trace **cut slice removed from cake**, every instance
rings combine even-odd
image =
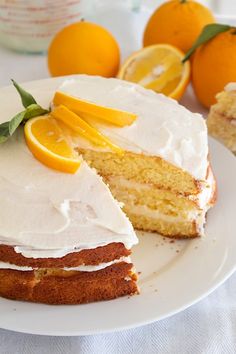
[[[192,113],[175,101],[164,96],[145,89],[138,85],[121,80],[79,75],[74,79],[66,80],[58,89],[56,95],[60,93],[73,97],[73,103],[78,98],[79,102],[85,101],[95,105],[132,113],[137,117],[131,125],[120,127],[97,120],[86,112],[80,111],[80,116],[125,152],[120,155],[108,148],[102,148],[94,145],[86,139],[80,138],[76,142],[79,152],[88,163],[95,168],[107,183],[116,199],[124,203],[124,210],[135,228],[150,231],[154,231],[170,237],[194,237],[203,235],[206,212],[214,204],[216,196],[216,185],[209,161],[207,130],[206,123],[200,114]]]
[[[100,176],[83,161],[76,173],[72,174],[55,171],[41,164],[32,154],[24,140],[23,129],[19,129],[17,133],[0,147],[1,163],[0,182],[0,296],[11,299],[22,300],[52,304],[77,304],[116,298],[120,296],[138,293],[134,268],[130,258],[131,249],[138,241],[132,226]]]
[[[210,135],[217,139],[221,142],[227,147],[234,153],[236,153],[236,83],[229,83],[222,92],[218,93],[216,97],[217,103],[211,106],[210,112],[207,119],[207,123]]]

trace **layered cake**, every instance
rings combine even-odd
[[[1,160],[0,185],[0,197],[1,201],[0,214],[0,295],[10,299],[14,299],[54,304],[76,304],[94,301],[111,299],[124,295],[137,293],[136,277],[130,257],[131,249],[138,241],[132,226],[112,196],[108,188],[99,176],[83,161],[76,174],[61,173],[48,168],[36,160],[26,146],[22,131],[19,132],[0,147]]]
[[[82,75],[65,81],[58,88],[56,79],[39,82],[34,94],[46,105],[51,105],[51,111],[48,115],[31,119],[12,136],[0,146],[1,165],[0,178],[0,295],[6,298],[54,304],[77,304],[111,299],[124,295],[138,293],[137,278],[130,256],[132,248],[138,241],[133,228],[157,232],[169,237],[190,238],[203,235],[207,210],[214,204],[216,185],[209,161],[206,123],[201,116],[190,112],[175,101],[134,84],[116,79],[107,79]],[[6,121],[9,108],[3,103],[1,121]],[[60,156],[61,149],[69,154],[67,158]],[[71,147],[73,154],[68,153]]]
[[[114,151],[98,148],[86,139],[81,138],[76,142],[79,152],[88,163],[98,171],[108,185],[114,197],[124,204],[124,210],[136,229],[158,232],[166,236],[182,238],[189,238],[203,235],[206,213],[209,208],[215,203],[216,189],[215,181],[209,161],[208,150],[207,128],[204,120],[200,114],[192,113],[175,101],[134,84],[116,79],[106,79],[98,77],[79,76],[74,80],[67,80],[58,88],[53,101],[54,105],[65,105],[83,118],[123,150],[125,154],[118,154]],[[122,127],[107,124],[87,110],[81,113],[80,103],[76,99],[91,103],[134,113],[137,118],[132,124]]]
[[[229,83],[222,92],[218,93],[216,97],[217,103],[211,107],[209,115],[207,119],[207,123],[210,134],[214,137],[220,141],[234,153],[236,153],[236,83]]]

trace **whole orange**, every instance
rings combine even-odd
[[[193,57],[192,66],[192,82],[195,93],[199,100],[204,106],[209,107],[215,102],[215,95],[219,92],[223,90],[224,86],[228,83],[236,80],[236,29],[232,29],[217,35],[212,39],[197,49]]]
[[[208,8],[197,2],[189,0],[172,0],[164,3],[153,13],[146,26],[143,39],[143,45],[146,46],[159,43],[167,43],[175,46],[182,50],[185,53],[190,49],[205,25],[216,21],[215,20],[213,15]]]
[[[120,51],[117,43],[113,36],[104,28],[96,24],[82,21],[70,25],[61,30],[52,41],[49,47],[48,54],[48,67],[52,76],[60,76],[74,74],[81,74],[98,75],[106,77],[111,77],[116,76],[119,68],[120,56]]]

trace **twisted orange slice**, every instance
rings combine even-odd
[[[62,105],[67,107],[74,112],[79,114],[82,113],[88,114],[97,119],[101,120],[106,121],[117,126],[124,127],[122,126],[130,125],[134,122],[136,118],[135,114],[120,110],[103,106],[98,105],[78,98],[67,95],[61,92],[56,92],[54,97],[53,102],[55,106]]]
[[[55,107],[51,113],[53,117],[62,122],[74,131],[85,138],[90,141],[94,144],[105,148],[109,148],[118,153],[123,153],[123,150],[114,144],[97,130],[91,126],[85,121],[76,114],[63,105],[58,105],[60,106]]]
[[[79,156],[77,152],[71,147],[66,137],[63,133],[62,128],[57,124],[56,120],[49,115],[41,116],[28,120],[24,127],[25,137],[28,146],[34,156],[41,162],[47,166],[54,169],[64,172],[71,173],[75,173],[79,167],[82,160]]]

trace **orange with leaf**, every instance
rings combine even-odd
[[[210,107],[215,101],[215,97],[217,93],[223,90],[225,85],[230,82],[236,81],[236,72],[235,68],[236,58],[236,28],[227,25],[219,24],[212,24],[205,27],[197,40],[189,52],[185,56],[184,61],[189,59],[189,58],[193,53],[192,68],[192,82],[195,93],[200,102],[206,107]]]

